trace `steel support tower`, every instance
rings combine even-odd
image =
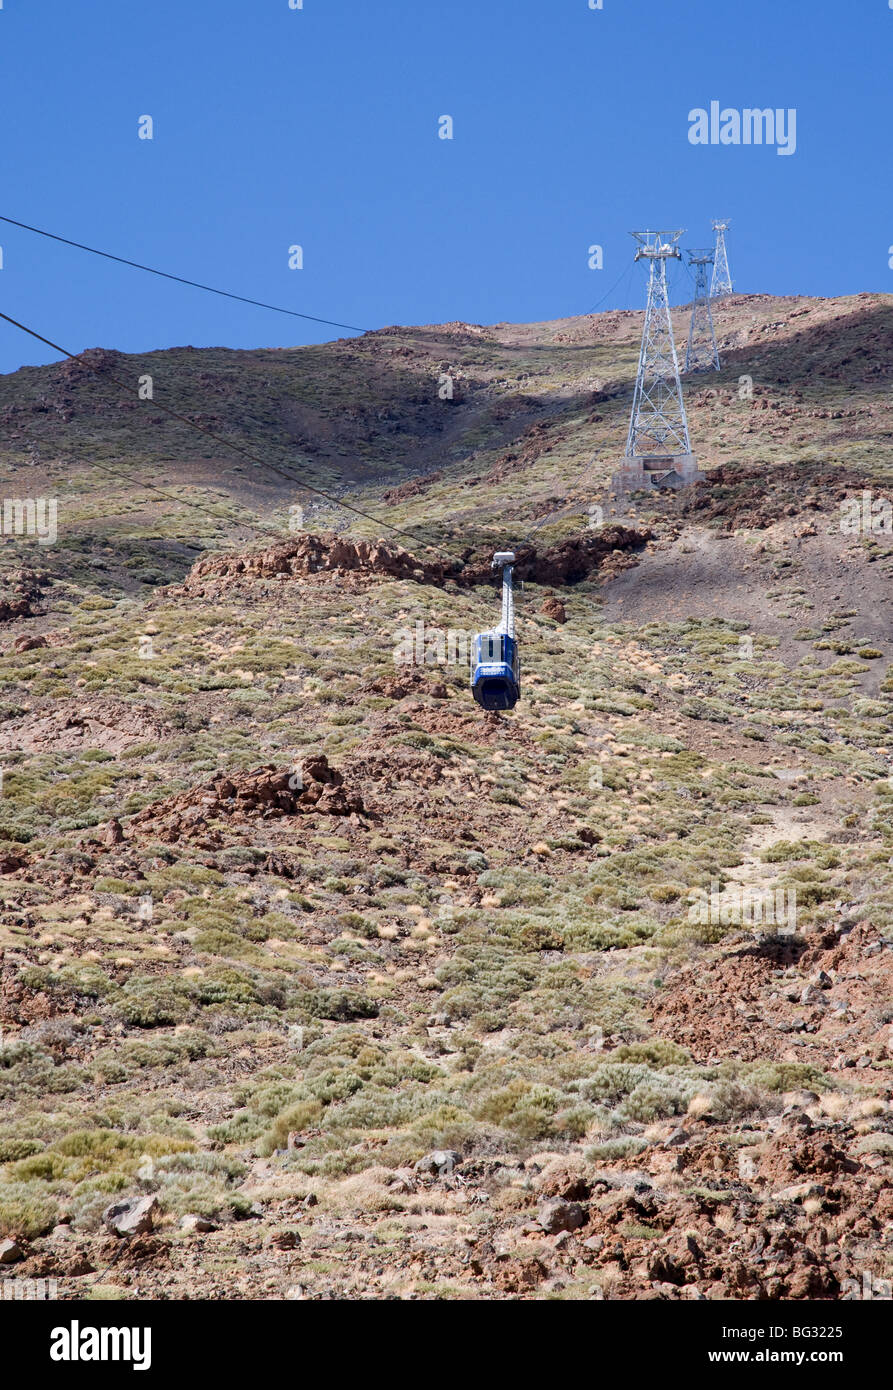
[[[638,243],[635,260],[647,260],[649,275],[645,318],[625,456],[614,478],[615,489],[622,493],[643,489],[686,486],[701,476],[691,448],[669,306],[667,282],[667,260],[682,258],[676,244],[683,233],[679,231],[645,231],[632,234]]]
[[[708,267],[714,264],[714,252],[709,248],[687,251],[689,267],[695,267],[695,290],[683,372],[688,373],[720,370],[720,362],[712,317],[708,287]]]
[[[730,227],[730,220],[713,220],[712,225],[715,235],[714,263],[710,293],[710,297],[715,299],[729,296],[734,292],[730,274],[725,239],[725,233]]]
[[[691,450],[668,300],[666,265],[668,259],[682,259],[676,243],[682,234],[682,230],[674,232],[645,232],[632,234],[639,243],[634,260],[646,259],[650,267],[645,318],[626,452],[628,458],[661,454],[690,454]]]

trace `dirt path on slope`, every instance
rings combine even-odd
[[[617,575],[604,589],[604,617],[611,622],[681,621],[689,617],[745,622],[756,632],[779,639],[778,657],[787,664],[795,664],[808,648],[793,636],[801,627],[818,627],[833,613],[856,612],[839,634],[854,645],[884,646],[893,627],[893,606],[889,570],[883,562],[872,562],[856,537],[833,531],[798,537],[794,523],[782,523],[764,532],[726,536],[706,529],[687,527],[675,539],[662,543],[643,557],[639,566]],[[867,664],[861,690],[867,695],[876,693],[884,663]],[[835,653],[816,653],[817,660],[830,665]]]

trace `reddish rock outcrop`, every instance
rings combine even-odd
[[[177,592],[203,597],[222,591],[228,580],[292,578],[302,579],[317,574],[357,574],[441,585],[449,579],[464,587],[494,583],[490,554],[469,551],[452,563],[448,559],[422,558],[385,540],[370,541],[334,535],[305,533],[256,553],[205,556],[198,560]],[[515,579],[556,586],[578,583],[604,567],[613,570],[635,562],[631,555],[653,537],[651,531],[613,525],[580,533],[544,550],[527,543],[516,546]]]
[[[339,816],[364,813],[363,797],[345,786],[342,774],[330,766],[325,755],[321,754],[304,761],[299,771],[270,765],[247,772],[229,774],[219,773],[207,783],[146,807],[126,824],[126,836],[131,837],[148,832],[165,842],[175,842],[183,837],[207,833],[209,821],[224,819],[239,822],[315,813]]]

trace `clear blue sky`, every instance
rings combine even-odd
[[[709,244],[712,216],[732,218],[729,248],[733,279],[740,290],[825,295],[893,289],[887,249],[893,242],[889,100],[893,71],[893,11],[886,0],[604,0],[601,12],[581,0],[305,0],[301,11],[282,0],[4,0],[0,16],[0,212],[198,280],[360,326],[464,319],[476,322],[542,319],[589,311],[626,271],[634,227],[687,227],[685,245]],[[250,347],[317,341],[339,334],[160,281],[1,225],[0,308],[73,350],[99,345],[131,351],[186,344]],[[797,108],[797,152],[789,158],[765,147],[692,146],[687,113],[715,99],[727,107]],[[0,322],[0,371],[55,356]],[[645,273],[639,265],[607,298],[604,307],[641,307]],[[304,246],[305,270],[289,271],[286,252],[293,242]],[[586,266],[590,243],[604,246],[605,270]],[[438,117],[453,116],[454,140],[438,140]],[[154,117],[154,140],[136,138],[141,115]]]

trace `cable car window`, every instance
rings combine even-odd
[[[481,663],[496,663],[503,661],[502,648],[502,636],[495,634],[482,634],[479,640],[479,659]]]

